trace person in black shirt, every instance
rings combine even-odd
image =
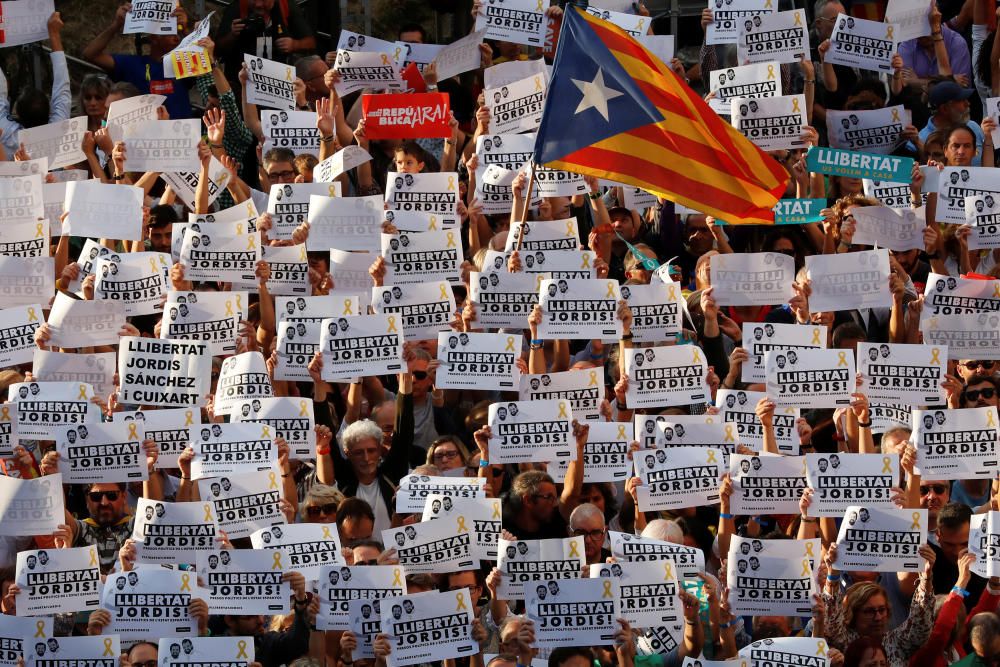
[[[958,559],[968,546],[972,510],[964,504],[952,502],[945,505],[938,513],[936,530],[937,544],[931,544],[936,556],[932,572],[934,590],[936,594],[948,594],[958,579]],[[978,600],[981,593],[987,582],[985,578],[972,574],[966,589],[970,593],[965,598],[966,611],[971,610]]]
[[[297,2],[286,0],[238,0],[230,3],[222,16],[215,39],[216,43],[215,54],[226,63],[225,72],[228,79],[235,81],[245,54],[290,64],[296,59],[296,54],[311,54],[316,48],[315,37]]]

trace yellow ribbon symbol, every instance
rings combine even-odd
[[[243,235],[243,225],[241,224],[237,224],[236,227],[237,235]]]
[[[537,0],[536,11],[538,12],[542,12],[544,11],[543,4],[543,0]]]
[[[227,299],[225,303],[226,313],[224,313],[228,316],[233,316],[234,314],[232,307],[232,301]]]
[[[559,409],[558,418],[568,418],[568,415],[566,411],[566,405],[563,401],[558,404]]]
[[[455,597],[457,602],[456,611],[463,610],[468,610],[465,602],[464,593],[462,592],[458,592]]]
[[[993,298],[1000,298],[1000,283],[995,283],[994,286],[993,294]]]
[[[848,364],[846,358],[846,352],[838,352],[838,367],[843,366],[847,366]]]
[[[89,565],[91,567],[96,567],[99,565],[98,561],[96,548],[92,547],[89,551],[90,558]]]
[[[45,629],[45,620],[37,620],[36,623],[36,631],[34,635],[35,638],[45,638],[46,636],[44,629]]]
[[[511,336],[508,336],[505,351],[515,352],[514,344],[515,338]]]
[[[383,53],[384,54],[380,54],[383,66],[384,65],[389,65],[389,59],[388,55]]]
[[[204,517],[204,521],[208,522],[212,522],[214,521],[212,513],[212,504],[207,503],[202,506],[205,512]]]
[[[890,457],[882,457],[883,466],[881,472],[884,473],[890,473],[892,472],[890,463],[891,461]]]
[[[623,425],[619,425],[618,427],[616,439],[622,440],[626,439],[626,427]]]
[[[939,348],[936,347],[931,349],[931,358],[930,363],[933,364],[942,365],[939,357],[940,352]]]
[[[329,526],[324,523],[321,527],[321,531],[323,539],[332,540],[333,538],[330,532]]]
[[[11,418],[8,405],[0,406],[0,420],[5,421],[11,421]]]
[[[995,428],[996,426],[992,411],[989,411],[985,414],[987,414],[987,427],[991,427]]]
[[[240,294],[236,294],[236,302],[237,308],[241,313],[242,311],[242,295]]]
[[[344,309],[342,315],[353,315],[352,303],[352,299],[344,299]]]
[[[29,322],[39,321],[39,319],[34,308],[29,307],[27,310]]]
[[[79,387],[79,392],[78,399],[81,399],[86,400],[87,398],[86,389],[86,385],[84,384],[80,384]]]
[[[796,11],[794,15],[794,26],[802,26],[802,16],[800,11]]]
[[[330,184],[328,188],[328,196],[333,197],[335,197],[337,192],[335,184]]]
[[[816,655],[827,656],[826,647],[826,643],[822,640],[817,640],[817,650]]]
[[[590,255],[584,252],[581,259],[582,259],[581,268],[591,268],[590,261]]]
[[[193,411],[187,410],[185,413],[185,426],[189,426],[193,424]]]
[[[668,286],[667,298],[671,301],[676,301],[676,293],[675,288],[673,284],[669,284]]]
[[[449,294],[447,290],[447,285],[443,283],[439,285],[440,298],[447,301],[449,298]]]
[[[449,175],[448,178],[448,185],[447,189],[450,191],[454,191],[455,189],[455,180],[454,176]]]
[[[793,97],[791,101],[792,101],[792,108],[793,112],[798,113],[800,113],[799,103],[798,102],[798,98],[794,97]],[[797,13],[796,16],[798,16]]]
[[[428,230],[431,231],[436,231],[437,229],[437,220],[436,216],[431,215],[430,218],[429,226]]]
[[[612,587],[612,580],[605,579],[602,583],[603,585],[602,598],[613,598]]]
[[[457,516],[456,519],[457,526],[456,531],[457,533],[464,532],[469,532],[469,529],[467,528],[464,516]]]
[[[292,70],[290,67],[286,67],[286,81],[292,81]]]
[[[307,255],[305,243],[300,246],[300,262],[304,262],[307,261]]]
[[[190,581],[190,574],[186,573],[181,573],[181,584],[180,591],[186,591],[191,592]]]
[[[104,647],[104,651],[103,656],[114,656],[112,648],[113,641],[112,638],[105,638],[103,641]]]
[[[608,281],[607,285],[607,289],[606,298],[612,299],[615,298],[615,289],[617,286],[617,282],[613,281]]]
[[[273,562],[272,567],[273,570],[281,570],[283,566],[281,562],[281,550],[274,550],[272,553]]]
[[[152,271],[155,273],[159,270],[159,266],[157,262],[157,258],[151,257],[149,259],[149,263]]]
[[[491,519],[501,519],[500,501],[493,501],[493,511]]]
[[[692,346],[692,363],[701,363],[702,361],[699,351],[699,348],[696,346]]]
[[[644,29],[644,19],[640,19],[637,23],[637,32],[642,33]]]
[[[134,439],[138,439],[137,429],[137,425],[134,421],[129,423],[128,424],[128,432],[129,430],[128,439],[130,440]]]
[[[899,114],[897,108],[896,110],[895,108],[891,110],[892,120],[896,122],[900,122]],[[890,30],[891,32],[891,27]]]
[[[446,234],[447,241],[446,248],[456,248],[456,243],[454,237],[454,232],[450,231],[447,231]]]
[[[806,554],[810,557],[814,557],[813,548],[813,542],[809,541],[806,541],[804,547],[805,545],[805,550]]]
[[[920,530],[920,512],[913,512],[911,516],[912,516],[913,521],[910,528],[911,530],[915,529]]]
[[[725,431],[724,436],[724,442],[736,442],[733,433],[733,426],[730,424],[726,424],[724,427]]]
[[[597,386],[597,371],[593,370],[589,372],[589,382],[588,386]]]
[[[811,572],[809,560],[803,558],[802,563],[802,571],[800,576],[810,576]]]
[[[713,449],[706,450],[707,456],[707,463],[716,463],[717,461],[715,454],[715,450]]]
[[[387,322],[388,326],[387,333],[394,332],[398,333],[396,325],[396,320],[395,316],[387,316]]]
[[[818,328],[814,328],[813,331],[811,343],[813,345],[821,345],[820,335],[820,331]]]
[[[238,643],[238,652],[237,659],[241,658],[249,660],[249,658],[246,652],[247,641],[241,639]]]
[[[894,34],[893,36],[894,28],[892,25],[887,25],[886,28],[886,34],[885,39],[889,40],[894,39]],[[894,115],[895,117],[895,113],[894,111]]]
[[[395,50],[393,58],[397,63],[401,54],[402,47],[397,46]]]
[[[269,479],[269,489],[277,489],[278,485],[276,479],[276,474],[273,470],[268,473]]]
[[[36,238],[45,236],[44,235],[43,230],[43,223],[37,223],[36,226]]]
[[[768,65],[767,70],[768,68],[767,80],[771,80],[775,79],[774,65]],[[768,4],[770,4],[770,0],[768,0]]]
[[[248,239],[247,249],[256,249],[256,240],[254,236],[249,234]]]
[[[393,568],[393,577],[392,586],[402,586],[403,584],[401,577],[401,570],[398,568]]]
[[[535,85],[535,92],[543,90],[543,86],[542,85],[540,76],[535,75],[534,79]]]
[[[264,424],[263,426],[262,424],[261,434],[261,438],[267,437],[271,437],[269,426],[269,425]]]
[[[579,558],[579,555],[577,543],[575,540],[569,542],[569,549],[570,551],[569,556]]]
[[[567,236],[574,236],[575,232],[572,220],[567,220],[566,225],[566,232]]]
[[[301,417],[308,417],[308,402],[302,399],[299,403],[300,410],[299,415]]]
[[[672,580],[674,577],[672,570],[670,561],[664,561],[663,566],[664,564],[664,580],[667,581]]]

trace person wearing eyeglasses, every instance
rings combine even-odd
[[[957,362],[955,370],[962,381],[967,383],[971,378],[977,375],[981,375],[985,376],[992,375],[996,370],[996,362],[992,360],[961,359]]]
[[[598,507],[590,503],[584,503],[575,508],[570,516],[568,533],[570,537],[578,536],[583,538],[586,564],[604,563],[611,554],[609,550],[603,549],[607,530],[604,515]]]
[[[444,475],[450,470],[463,469],[469,456],[466,447],[456,438],[449,436],[445,436],[433,441],[427,451],[426,464],[435,466]]]

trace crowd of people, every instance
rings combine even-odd
[[[321,53],[297,2],[282,0],[231,1],[210,35],[196,43],[207,52],[212,71],[180,80],[164,74],[164,60],[200,18],[177,8],[178,34],[142,34],[133,53],[108,53],[133,7],[127,2],[79,55],[108,73],[85,76],[73,100],[57,11],[48,21],[53,81],[51,92],[3,89],[0,112],[4,160],[33,161],[18,132],[86,115],[81,178],[143,189],[142,239],[54,237],[49,247],[56,294],[94,301],[97,256],[159,253],[171,259],[158,313],[128,317],[121,338],[166,338],[163,303],[195,303],[197,295],[244,290],[250,299],[229,352],[211,356],[211,384],[197,408],[205,425],[237,421],[217,411],[226,358],[250,354],[262,360],[270,395],[310,403],[315,446],[305,455],[277,436],[272,471],[281,475],[278,525],[321,524],[340,541],[339,566],[400,565],[397,548],[384,531],[425,523],[428,515],[400,509],[400,483],[409,476],[482,479],[482,496],[501,501],[502,529],[492,540],[551,543],[582,538],[581,568],[566,578],[597,576],[590,566],[626,562],[611,533],[697,552],[701,569],[676,583],[676,620],[667,631],[614,618],[614,637],[573,646],[540,646],[524,599],[505,596],[503,560],[478,560],[473,568],[405,574],[405,593],[468,591],[473,607],[470,634],[479,652],[443,662],[477,667],[735,664],[755,642],[793,637],[817,637],[826,663],[835,667],[996,664],[1000,658],[1000,567],[989,566],[990,552],[975,549],[974,517],[1000,509],[995,469],[963,479],[922,477],[910,409],[936,408],[946,412],[993,407],[1000,403],[995,347],[972,359],[948,355],[940,381],[945,403],[902,405],[904,419],[877,418],[860,374],[842,408],[803,408],[780,451],[775,420],[786,411],[762,382],[745,382],[753,356],[744,335],[763,324],[826,328],[820,346],[854,355],[862,343],[923,345],[922,312],[936,281],[998,280],[1000,247],[970,248],[971,226],[935,219],[938,193],[926,191],[922,167],[994,167],[995,113],[985,108],[987,99],[1000,95],[1000,42],[995,41],[995,6],[983,0],[930,4],[930,34],[900,43],[888,73],[823,63],[837,18],[848,11],[839,0],[818,0],[809,11],[813,51],[797,64],[781,64],[783,94],[805,93],[807,120],[799,148],[770,152],[790,175],[785,199],[825,199],[815,221],[776,226],[727,224],[659,197],[632,208],[634,188],[586,176],[583,194],[535,197],[529,168],[512,178],[506,213],[485,213],[476,182],[484,138],[495,135],[483,86],[487,69],[543,58],[541,49],[489,38],[480,45],[481,68],[440,82],[434,64],[422,67],[423,88],[450,94],[450,136],[369,140],[361,100],[370,90],[340,96],[335,52]],[[476,278],[528,270],[525,224],[573,220],[571,253],[585,253],[589,279],[618,288],[666,283],[683,292],[673,328],[633,341],[638,316],[624,297],[615,314],[616,338],[561,339],[539,335],[546,314],[537,297],[520,326],[502,329],[517,340],[512,390],[438,388],[439,340],[405,339],[398,373],[327,382],[322,350],[310,355],[307,379],[279,379],[288,314],[276,306],[270,263],[260,260],[252,284],[188,279],[175,227],[250,203],[262,247],[297,247],[307,256],[309,297],[328,297],[318,317],[335,319],[355,291],[337,284],[340,248],[315,249],[304,219],[289,238],[278,239],[268,207],[276,187],[313,182],[316,165],[352,145],[371,157],[335,176],[342,198],[383,196],[396,175],[444,172],[458,179],[459,276],[447,288],[455,310],[441,332],[497,332],[481,323]],[[927,513],[926,543],[919,546],[919,568],[841,571],[837,554],[843,518],[811,513],[817,490],[800,487],[795,514],[742,515],[731,512],[738,469],[722,468],[717,503],[646,510],[639,467],[642,449],[666,446],[661,429],[719,418],[732,392],[762,392],[753,412],[760,439],[710,443],[730,456],[896,455],[901,465],[887,507]],[[889,252],[890,273],[870,288],[891,293],[891,305],[818,312],[809,305],[814,289],[806,258],[870,251],[872,246],[855,244],[855,209],[887,205],[867,193],[862,178],[810,172],[806,149],[827,145],[827,113],[884,109],[898,104],[911,114],[893,155],[914,158],[908,202],[926,221],[919,248]],[[165,442],[143,441],[147,480],[62,484],[66,515],[55,533],[0,535],[0,613],[15,617],[23,595],[24,551],[95,547],[102,579],[166,566],[144,560],[137,528],[141,503],[198,503],[206,500],[196,442],[162,466]],[[358,657],[363,638],[350,630],[322,630],[322,582],[286,568],[290,613],[267,616],[219,613],[200,596],[190,602],[191,636],[251,637],[260,667],[390,665],[396,637],[375,633],[372,658]],[[165,95],[158,119],[202,118],[204,127],[193,207],[157,173],[130,170],[128,152],[106,121],[110,104],[145,94]],[[742,540],[820,543],[808,569],[815,590],[801,615],[738,615],[731,604],[739,590],[729,564]],[[569,466],[545,460],[497,463],[496,404],[527,399],[526,382],[574,387],[582,373],[596,380],[599,391],[591,406],[573,388],[551,392],[550,398],[573,401]],[[293,65],[296,109],[315,114],[318,153],[268,146],[259,108],[248,100],[244,54]],[[630,407],[629,349],[692,346],[705,357],[703,402]],[[792,258],[795,277],[791,299],[769,305],[720,305],[711,278],[717,257],[767,252]],[[58,330],[42,317],[32,329],[35,358],[0,370],[4,414],[17,414],[17,388],[54,381],[37,367],[40,352],[78,358],[125,355],[124,345],[53,346]],[[13,440],[0,461],[5,478],[36,481],[64,470],[54,431]],[[587,448],[594,423],[628,424],[627,475],[613,480],[599,475],[601,453]],[[698,63],[668,62],[679,78],[706,96],[712,73],[738,64],[733,45],[705,44]],[[54,615],[55,636],[105,636],[112,621],[108,608]],[[121,368],[108,394],[93,396],[103,422],[159,407],[130,403],[120,394]],[[385,256],[373,253],[361,315],[392,285],[393,268]],[[154,667],[162,663],[157,636],[121,644],[123,666]],[[378,38],[423,45],[428,33],[416,23]],[[253,549],[258,539],[219,534],[215,546],[223,551]],[[225,186],[210,200],[207,183],[214,160],[226,167]],[[552,7],[545,14],[556,23],[569,8]],[[702,13],[703,30],[714,22],[711,7]],[[180,561],[165,567],[205,574]],[[383,221],[382,233],[400,234],[394,222]],[[0,478],[0,502],[11,499]]]

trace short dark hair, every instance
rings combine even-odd
[[[995,390],[999,388],[997,379],[991,375],[977,373],[970,377],[963,388],[960,402],[964,404],[966,400],[966,394],[968,387],[978,385],[978,384],[989,383]]]
[[[150,207],[150,228],[158,228],[175,222],[179,222],[180,219],[176,211],[172,206],[162,204]]]
[[[378,540],[367,538],[356,540],[347,545],[350,549],[368,547],[377,549],[380,553],[385,550],[383,543]]]
[[[426,163],[428,160],[428,156],[425,150],[416,142],[412,140],[408,140],[396,148],[394,152],[397,153],[401,152],[405,154],[413,157],[419,161]]]
[[[840,348],[843,342],[849,339],[853,339],[866,340],[866,334],[864,330],[861,326],[854,322],[844,322],[836,327],[833,331],[832,338],[832,343],[834,348]]]
[[[286,162],[294,165],[295,156],[294,152],[289,149],[281,147],[275,147],[267,151],[263,156],[263,162],[265,165],[269,163]]]
[[[964,123],[955,125],[948,129],[944,144],[946,148],[949,142],[950,144],[950,139],[953,134],[958,131],[964,131],[968,133],[972,139],[975,145],[977,138],[975,133],[971,127],[967,124]]]
[[[375,522],[375,516],[371,507],[365,500],[355,497],[350,497],[343,500],[337,508],[336,519],[336,523],[339,530],[345,520],[349,518],[356,521],[365,518]]]
[[[577,646],[560,647],[553,650],[549,656],[548,667],[559,667],[565,662],[574,657],[579,656],[585,658],[588,662],[593,663],[594,659],[594,655],[592,651],[589,647]]]
[[[956,502],[949,502],[942,507],[938,512],[937,523],[938,528],[943,528],[949,530],[957,529],[971,522],[972,511],[970,507],[962,503]]]
[[[399,38],[403,33],[410,32],[419,32],[422,43],[427,40],[427,34],[425,28],[417,22],[409,22],[400,26],[397,37]]]
[[[131,646],[127,651],[127,655],[131,658],[133,652],[136,647],[147,645],[158,651],[158,645],[152,642],[146,641],[139,641]]]
[[[13,111],[19,123],[27,129],[44,125],[49,122],[50,104],[48,97],[41,91],[32,87],[24,90],[14,102]]]

